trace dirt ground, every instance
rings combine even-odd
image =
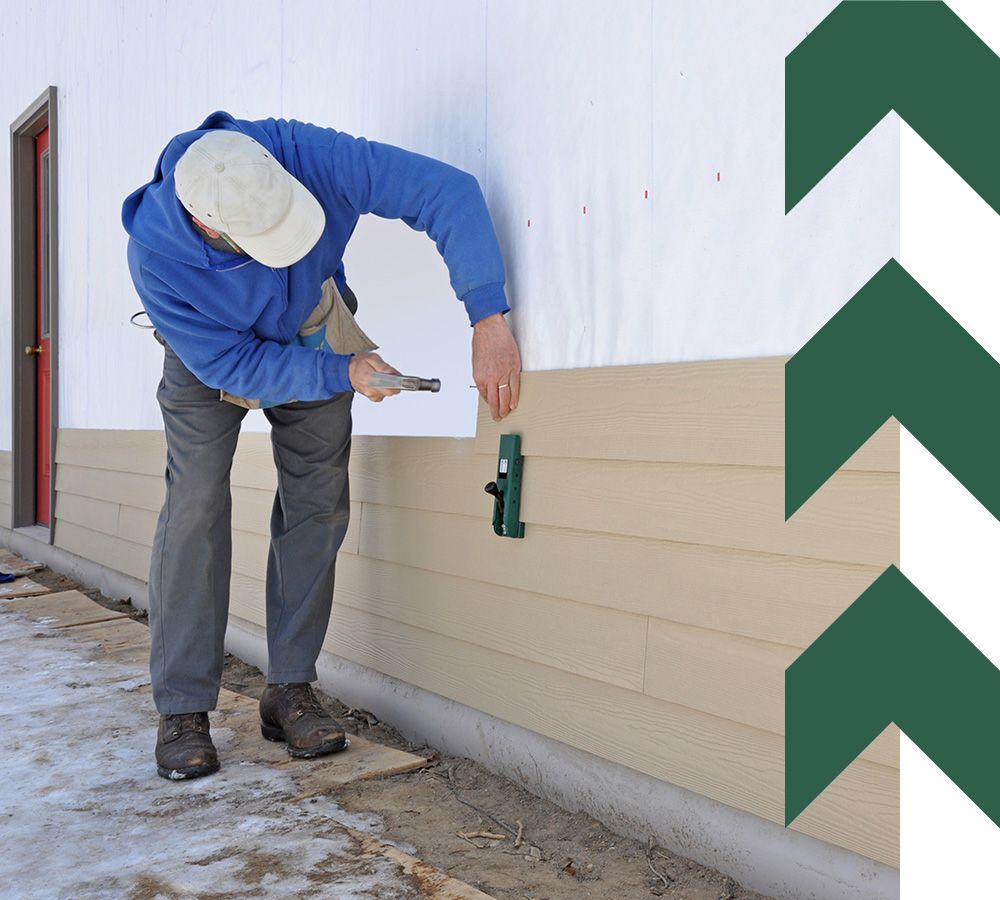
[[[369,712],[346,707],[335,698],[322,695],[330,711],[341,720],[347,731],[390,746],[435,756],[435,765],[422,771],[348,784],[332,798],[346,811],[378,814],[385,822],[384,838],[414,846],[417,857],[501,900],[637,900],[651,896],[695,900],[767,900],[728,877],[654,845],[647,846],[615,834],[586,813],[570,813],[467,759],[438,754],[431,748],[415,746]],[[30,577],[54,590],[79,590],[101,605],[145,622],[147,614],[128,603],[107,598],[47,568]],[[223,686],[251,697],[258,698],[265,682],[259,670],[227,654]],[[473,832],[505,836],[501,839],[465,836]]]

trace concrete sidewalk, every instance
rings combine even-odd
[[[331,789],[348,782],[426,766],[426,759],[352,735],[348,750],[320,761],[292,761],[280,746],[264,742],[257,729],[256,703],[226,690],[211,723],[223,766],[219,775],[174,784],[156,776],[152,755],[156,717],[149,694],[147,629],[127,617],[102,608],[75,591],[50,593],[23,580],[0,587],[0,822],[0,896],[24,898],[120,898],[229,897],[436,898],[440,900],[483,900],[487,895],[415,859],[410,848],[381,840],[378,816],[345,812],[329,796]]]

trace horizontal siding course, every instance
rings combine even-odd
[[[699,463],[749,466],[780,467],[784,465],[784,358],[766,358],[532,372],[523,373],[516,429],[522,439],[522,453],[527,457],[543,457]],[[891,420],[842,466],[847,469],[898,472],[898,424]],[[496,456],[501,433],[511,430],[510,420],[495,423],[485,405],[480,406],[474,450]]]
[[[342,656],[582,749],[771,820],[783,823],[783,742],[780,736],[599,682],[380,617],[337,603],[329,632],[329,648]],[[793,827],[892,865],[898,864],[898,770],[862,759],[856,760]]]
[[[647,617],[484,583],[471,583],[466,579],[355,556],[339,560],[335,601],[394,621],[438,632],[449,637],[637,691],[643,688],[644,647]]]
[[[803,648],[839,616],[884,570],[879,567],[534,525],[528,541],[498,540],[489,519],[365,503],[361,534],[361,555],[490,583],[523,589]]]

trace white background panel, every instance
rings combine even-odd
[[[478,391],[471,388],[471,331],[466,311],[451,290],[447,270],[431,241],[401,222],[368,215],[361,220],[345,256],[347,271],[359,302],[358,323],[379,347],[378,353],[405,374],[441,378],[442,386],[440,393],[404,393],[376,405],[357,395],[352,405],[355,434],[401,434],[474,436]]]

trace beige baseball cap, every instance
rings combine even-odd
[[[177,162],[174,172],[175,194],[186,209],[208,227],[226,234],[251,257],[270,267],[285,267],[297,262],[309,252],[321,236],[325,226],[325,215],[321,205],[307,189],[278,163],[263,145],[241,132],[216,128],[190,145]]]

